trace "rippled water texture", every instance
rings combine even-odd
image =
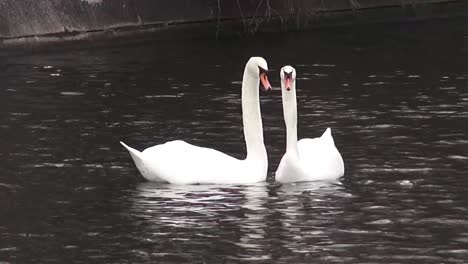
[[[82,50],[63,50],[35,55],[3,56],[0,62],[0,209],[0,262],[25,263],[130,263],[149,262],[236,263],[240,262],[293,263],[468,263],[468,135],[468,40],[465,36],[468,26],[464,21],[440,22],[333,28],[304,33],[262,36],[240,40],[170,42],[156,41],[118,47]],[[145,182],[118,141],[123,140],[140,149],[169,140],[182,139],[194,144],[218,149],[240,158],[244,157],[240,107],[240,83],[244,64],[251,55],[264,55],[273,71],[271,83],[279,87],[278,69],[285,64],[293,64],[298,71],[299,137],[317,137],[329,126],[346,163],[345,177],[338,183],[303,183],[282,185],[274,182],[273,175],[285,146],[280,90],[261,95],[266,142],[270,160],[269,182],[251,186],[175,186]]]

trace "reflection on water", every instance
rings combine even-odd
[[[143,240],[151,241],[158,254],[152,256],[154,260],[164,260],[166,256],[171,256],[175,259],[189,261],[195,256],[199,256],[198,261],[218,262],[224,259],[227,255],[212,256],[204,254],[206,247],[212,247],[215,251],[225,252],[231,260],[274,260],[282,257],[277,253],[286,252],[314,251],[307,244],[307,240],[303,233],[309,224],[301,210],[314,211],[318,213],[324,209],[330,214],[337,214],[335,204],[350,196],[339,187],[330,184],[308,183],[297,185],[285,185],[284,189],[277,185],[264,184],[245,186],[230,186],[202,185],[192,186],[156,185],[152,183],[144,183],[137,186],[138,193],[134,196],[131,211],[135,217],[135,221],[141,221],[145,228]],[[314,225],[316,228],[321,219],[316,219]],[[294,225],[293,229],[286,228]],[[185,256],[177,252],[184,252]]]
[[[285,263],[465,263],[468,258],[468,205],[467,201],[468,139],[466,125],[468,118],[468,60],[464,34],[467,22],[432,22],[405,26],[404,32],[399,25],[358,28],[332,29],[301,34],[265,36],[253,39],[227,41],[153,42],[144,45],[92,50],[70,50],[30,56],[3,57],[0,63],[0,119],[1,146],[0,153],[0,262],[24,263],[155,262],[234,263],[242,262]],[[279,89],[261,96],[265,136],[270,163],[269,183],[245,186],[177,186],[144,182],[126,152],[117,142],[122,139],[140,149],[169,140],[182,139],[194,144],[218,149],[239,158],[245,155],[242,131],[239,94],[243,66],[250,55],[264,55],[275,73],[284,64],[293,64],[298,72],[299,137],[317,137],[329,126],[345,161],[346,175],[340,182],[282,184],[274,183],[273,174],[286,146]],[[271,76],[273,86],[279,81],[276,73]]]

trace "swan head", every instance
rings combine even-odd
[[[290,91],[291,90],[296,79],[296,72],[294,68],[292,66],[288,65],[283,67],[282,67],[280,71],[280,76],[282,87],[283,87],[288,91]]]
[[[254,76],[258,76],[259,79],[264,91],[267,91],[271,89],[271,86],[268,79],[268,67],[267,63],[265,59],[261,57],[251,57],[247,63],[246,67],[246,71],[250,74]]]

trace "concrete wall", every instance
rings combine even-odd
[[[212,21],[216,23],[219,19],[243,19],[246,31],[257,31],[259,24],[267,24],[271,18],[279,18],[283,24],[292,27],[306,26],[329,19],[329,15],[351,12],[353,16],[380,9],[391,8],[399,10],[402,16],[411,15],[419,10],[428,16],[440,14],[447,15],[468,11],[467,4],[459,4],[466,1],[442,0],[0,0],[0,40],[5,40],[26,37],[54,34],[76,34],[82,32],[98,31],[115,28],[138,28],[164,25],[166,23],[185,23],[205,21]],[[343,16],[343,22],[352,18],[348,16]],[[382,18],[386,16],[385,12],[381,12]],[[411,14],[408,9],[413,10]]]
[[[173,0],[169,1],[149,0],[5,0],[0,2],[0,37],[15,37],[47,34],[68,31],[88,31],[104,29],[112,27],[128,26],[159,21],[174,20],[193,20],[208,19],[212,17],[214,10],[207,4],[208,0],[195,1],[191,0]]]

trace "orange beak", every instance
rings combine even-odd
[[[271,85],[268,80],[268,78],[266,74],[267,73],[261,73],[260,76],[260,80],[263,87],[264,91],[267,91],[271,89]]]
[[[291,89],[291,78],[286,78],[285,81],[285,87],[287,90],[288,91],[292,90]]]

